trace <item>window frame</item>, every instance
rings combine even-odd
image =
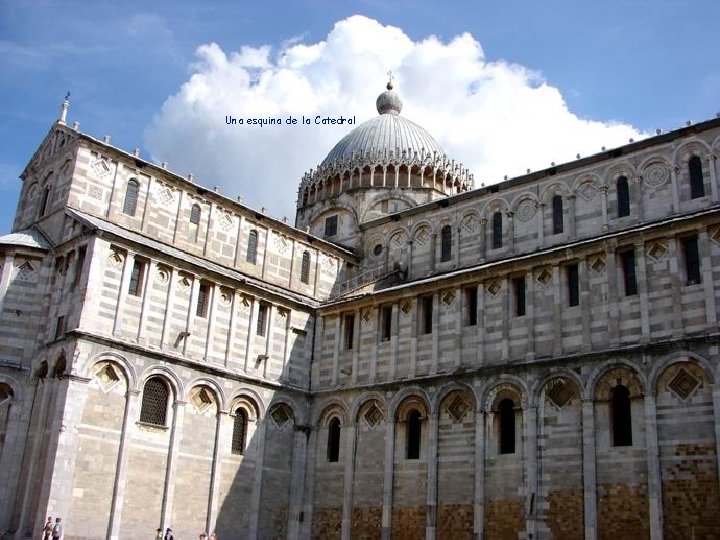
[[[267,330],[269,315],[270,308],[270,304],[260,301],[258,303],[257,315],[256,328],[256,336],[267,337]]]
[[[420,297],[418,301],[420,309],[420,315],[419,319],[420,327],[420,335],[427,335],[432,334],[432,324],[434,304],[434,295],[425,295]]]
[[[191,208],[189,220],[190,224],[199,225],[201,218],[202,213],[201,209],[200,204],[194,203]]]
[[[416,409],[413,409],[408,412],[406,422],[406,447],[405,458],[408,460],[420,460],[422,453],[422,415],[420,411]]]
[[[342,427],[340,421],[337,417],[333,417],[328,423],[327,444],[326,454],[327,462],[332,463],[339,463],[340,451],[341,431]]]
[[[694,155],[689,158],[687,166],[688,166],[688,170],[690,189],[690,198],[695,199],[700,198],[705,196],[704,176],[702,160],[699,156]]]
[[[616,447],[629,447],[633,446],[632,421],[632,400],[630,394],[629,388],[623,385],[617,385],[611,389],[609,402],[610,416],[611,446]]]
[[[510,397],[502,399],[497,405],[498,425],[498,454],[503,455],[507,455],[516,454],[517,443],[515,403]]]
[[[122,213],[131,217],[136,215],[139,198],[140,188],[140,183],[135,177],[131,177],[127,182],[123,204]]]
[[[625,296],[634,296],[638,294],[638,287],[636,266],[635,253],[635,248],[631,247],[623,250],[619,252],[619,256],[621,263]]]
[[[493,213],[492,220],[492,232],[491,245],[492,249],[499,249],[503,247],[503,220],[501,211],[497,211]]]
[[[557,194],[552,197],[551,205],[552,207],[552,234],[562,234],[564,231],[563,201],[561,195]]]
[[[209,282],[201,281],[198,288],[198,295],[196,307],[196,316],[200,318],[206,318],[208,317],[210,302],[211,302],[212,286]]]
[[[236,407],[233,423],[233,429],[231,443],[231,453],[235,455],[244,455],[246,447],[249,416],[246,410],[242,407]],[[239,417],[241,421],[237,421]]]
[[[580,305],[580,294],[579,271],[579,267],[578,263],[572,263],[565,266],[567,289],[567,303],[568,307],[575,307]]]
[[[464,287],[463,290],[464,316],[464,326],[477,326],[478,322],[478,290],[477,286],[471,286],[469,287]]]
[[[257,252],[259,241],[259,235],[257,229],[253,229],[248,232],[248,236],[246,246],[246,262],[255,265],[257,264]]]
[[[681,247],[683,255],[683,264],[685,275],[685,285],[690,286],[702,283],[702,279],[701,260],[699,252],[698,235],[694,234],[680,238]]]
[[[343,350],[353,350],[355,343],[355,313],[346,313],[342,315],[343,339]]]
[[[620,218],[630,216],[630,205],[629,182],[627,176],[622,175],[617,178],[616,183],[617,207],[617,217]]]
[[[515,317],[520,317],[525,316],[527,311],[526,290],[526,277],[525,275],[512,278],[513,304],[513,313]]]
[[[137,297],[141,297],[144,289],[147,267],[147,261],[136,256],[134,259],[128,284],[128,294]]]
[[[447,224],[441,228],[441,247],[440,262],[448,262],[452,260],[452,229],[451,225]]]
[[[333,214],[335,215],[325,217],[325,222],[324,237],[332,237],[337,235],[338,227],[338,214]]]
[[[385,341],[390,341],[392,336],[392,305],[381,305],[380,308],[380,340],[384,342]]]
[[[168,419],[168,407],[170,402],[171,390],[167,382],[161,376],[151,376],[144,382],[139,417],[139,422],[149,425],[166,428]],[[165,393],[163,398],[164,404],[147,402],[149,396],[148,391],[148,385],[156,381],[161,385]],[[155,422],[152,418],[148,418],[148,415],[156,414],[162,417],[162,422]],[[157,410],[148,411],[147,407],[157,407]]]
[[[302,254],[301,265],[300,278],[300,282],[304,284],[309,284],[311,258],[309,250],[304,250]]]

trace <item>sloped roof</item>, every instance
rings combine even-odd
[[[52,243],[42,231],[37,226],[33,226],[30,228],[19,231],[10,233],[0,237],[0,245],[12,245],[47,250],[53,247]]]

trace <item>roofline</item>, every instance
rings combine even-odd
[[[613,239],[623,239],[637,234],[641,235],[652,229],[675,224],[682,223],[709,216],[720,215],[720,202],[711,207],[680,215],[644,222],[630,228],[589,237],[548,247],[542,250],[510,255],[503,258],[449,271],[380,289],[346,297],[331,301],[323,301],[318,309],[318,315],[322,315],[346,304],[362,300],[370,300],[386,294],[402,293],[408,289],[426,287],[430,290],[437,290],[437,282],[456,278],[464,279],[475,273],[483,272],[503,265],[523,263],[528,260],[565,252],[569,250],[585,248],[590,245]]]
[[[172,171],[117,147],[62,124],[56,123],[50,131],[57,129],[64,130],[92,144],[114,153],[120,157],[134,162],[139,169],[148,167],[159,176],[164,175],[181,184],[188,190],[192,190],[211,201],[231,206],[241,212],[253,215],[257,221],[269,221],[273,228],[292,236],[299,237],[309,244],[318,245],[327,251],[344,258],[349,259],[356,263],[360,263],[360,258],[352,251],[304,231],[302,231],[283,221],[253,209],[241,203],[236,200],[195,183]],[[21,179],[27,170],[27,165],[21,174]]]
[[[494,184],[442,198],[372,220],[359,225],[361,232],[394,221],[398,221],[414,215],[423,213],[433,208],[442,208],[476,198],[540,181],[540,180],[613,159],[654,146],[668,143],[687,136],[700,133],[720,126],[720,116],[671,131],[594,154],[590,156],[519,176]]]

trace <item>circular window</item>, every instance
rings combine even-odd
[[[374,246],[373,250],[373,254],[376,256],[378,256],[382,254],[383,249],[381,244],[378,244]]]

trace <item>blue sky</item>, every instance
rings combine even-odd
[[[564,0],[507,0],[502,2],[328,1],[104,2],[0,0],[0,181],[0,232],[10,231],[20,185],[18,176],[53,122],[65,91],[72,91],[69,121],[79,120],[82,131],[94,136],[112,135],[113,144],[129,150],[139,146],[145,158],[170,161],[170,168],[181,174],[196,173],[199,182],[234,196],[239,192],[250,205],[267,205],[275,216],[293,215],[292,203],[301,174],[318,163],[347,129],[232,134],[219,125],[224,114],[357,114],[360,122],[374,114],[372,101],[383,85],[387,68],[398,74],[397,87],[406,104],[404,114],[427,128],[451,152],[459,152],[485,182],[501,180],[501,171],[517,174],[526,167],[540,168],[576,152],[566,142],[582,140],[590,149],[619,144],[622,139],[713,117],[720,108],[720,31],[720,3],[715,0],[609,0],[593,3]],[[556,147],[541,146],[543,129],[559,138]],[[294,59],[289,80],[278,75],[287,65],[284,58]],[[525,122],[532,137],[516,140]],[[314,55],[312,62],[297,60],[309,51]]]

